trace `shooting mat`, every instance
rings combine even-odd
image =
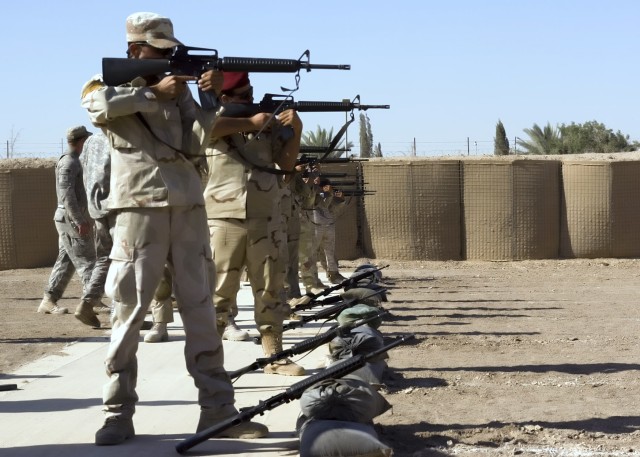
[[[460,162],[456,160],[401,160],[371,159],[363,164],[363,175],[368,189],[375,191],[374,195],[365,196],[365,250],[369,257],[399,260],[459,260],[461,255],[460,234]]]

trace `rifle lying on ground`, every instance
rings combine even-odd
[[[183,441],[176,446],[177,453],[182,454],[197,445],[213,437],[230,428],[250,420],[254,417],[274,408],[300,398],[307,389],[320,382],[330,379],[340,378],[364,366],[368,361],[376,358],[393,348],[414,338],[414,335],[406,335],[397,338],[390,343],[368,354],[360,354],[343,360],[325,369],[320,372],[292,385],[283,392],[260,402],[255,406],[241,409],[237,415],[204,430]]]
[[[355,110],[382,109],[389,109],[390,105],[365,105],[360,103],[360,96],[358,95],[351,101],[347,99],[338,102],[324,101],[294,101],[293,97],[289,95],[280,95],[267,93],[260,102],[256,104],[240,103],[229,103],[222,106],[226,107],[221,116],[230,117],[250,117],[258,113],[278,113],[289,109],[293,109],[299,112],[351,112]]]
[[[307,339],[295,344],[290,347],[268,357],[260,358],[248,365],[240,369],[228,372],[230,378],[235,380],[244,374],[263,368],[268,365],[282,359],[314,350],[320,346],[331,341],[338,336],[346,336],[350,330],[362,325],[367,324],[388,314],[387,310],[381,312],[373,316],[348,323],[341,326],[336,325],[323,334]]]
[[[198,77],[203,73],[209,70],[236,72],[240,71],[270,73],[295,73],[299,74],[301,70],[324,69],[351,70],[349,65],[310,64],[310,51],[306,50],[299,59],[256,58],[250,57],[218,57],[218,51],[214,49],[184,46],[177,46],[172,56],[167,59],[102,58],[103,81],[109,86],[116,86],[127,83],[138,77],[142,77],[163,74],[185,75]],[[214,94],[200,92],[201,103],[205,109],[211,109],[218,106]],[[194,51],[205,51],[211,53],[203,55],[190,53]],[[206,95],[206,103],[202,95]]]
[[[347,288],[361,280],[389,266],[388,264],[384,266],[367,270],[347,278],[338,284],[327,288],[316,294],[307,293],[299,299],[297,300],[295,305],[292,309],[293,312],[303,309],[299,306],[305,306],[314,302],[319,298],[330,294],[333,292],[343,288]]]

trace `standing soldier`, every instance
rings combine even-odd
[[[110,313],[111,308],[100,303],[103,296],[105,283],[110,262],[109,255],[113,244],[111,231],[115,223],[115,214],[107,209],[107,198],[109,194],[110,176],[111,171],[110,148],[107,136],[102,132],[98,132],[87,139],[84,144],[81,158],[85,191],[87,196],[89,213],[94,223],[94,242],[96,258],[88,287],[89,291],[88,295],[93,298],[95,302],[100,302],[94,309],[97,314],[104,313]]]
[[[184,353],[187,368],[198,390],[198,400],[201,410],[197,431],[201,431],[237,414],[233,387],[225,368],[222,342],[215,328],[215,312],[211,298],[210,274],[212,262],[201,180],[197,167],[215,120],[215,113],[202,111],[194,101],[186,82],[194,81],[203,92],[219,92],[222,81],[220,72],[208,71],[199,77],[171,75],[148,75],[119,86],[107,86],[99,75],[83,87],[82,102],[95,126],[101,127],[109,138],[112,168],[108,209],[117,211],[106,291],[115,302],[115,320],[105,363],[108,381],[103,390],[105,422],[95,435],[95,445],[116,445],[135,436],[133,418],[138,397],[136,390],[138,367],[136,356],[141,326],[167,264],[172,274],[174,289],[186,336]],[[126,22],[127,54],[130,59],[164,59],[172,54],[173,48],[182,44],[174,37],[172,20],[157,14],[142,12],[130,15]],[[221,433],[218,437],[255,438],[265,436],[268,431],[264,425],[252,422],[243,422]]]
[[[235,330],[232,326],[237,309],[236,299],[240,286],[240,276],[243,265],[247,267],[247,273],[254,297],[254,316],[265,354],[269,356],[281,351],[285,307],[282,301],[283,278],[278,266],[278,233],[281,229],[280,188],[279,175],[273,172],[276,165],[282,170],[292,171],[299,151],[302,123],[294,110],[285,110],[276,119],[267,113],[259,113],[251,117],[236,118],[221,117],[214,128],[212,142],[207,151],[210,174],[204,194],[209,222],[213,255],[217,277],[214,299],[218,322],[218,332],[225,338],[225,333]],[[253,91],[247,72],[226,72],[220,98],[222,104],[237,103],[252,103]],[[264,366],[265,373],[299,376],[304,374],[304,369],[287,359]],[[292,134],[286,140],[281,135],[285,130]]]
[[[316,196],[319,191],[318,187],[319,179],[319,169],[315,168],[305,171],[302,178],[304,183],[298,190],[298,194],[300,201],[300,226],[299,249],[299,268],[301,280],[307,294],[317,294],[323,292],[326,286],[320,280],[318,276],[317,259],[317,245],[315,241],[315,228],[313,220],[313,212],[315,205]]]
[[[59,238],[59,253],[51,273],[42,301],[37,310],[39,313],[52,314],[67,314],[69,309],[57,305],[74,273],[77,269],[83,283],[83,293],[81,301],[75,312],[75,317],[85,324],[99,328],[100,322],[93,310],[93,306],[99,306],[101,300],[89,297],[89,284],[95,260],[95,248],[91,233],[92,223],[87,206],[87,197],[83,184],[83,174],[79,158],[85,141],[91,134],[83,125],[68,129],[67,134],[68,151],[58,159],[55,170],[57,203],[54,219]]]
[[[328,280],[333,284],[339,284],[346,279],[338,272],[338,264],[335,253],[335,242],[336,214],[345,207],[345,200],[341,191],[335,191],[332,186],[330,180],[326,178],[321,178],[319,184],[320,192],[316,195],[313,213],[313,221],[315,232],[313,252],[321,252],[323,262],[327,275]]]

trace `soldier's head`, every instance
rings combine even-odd
[[[79,125],[68,129],[66,137],[68,145],[70,150],[80,153],[82,151],[82,147],[87,138],[93,134],[88,131],[84,125]]]
[[[128,45],[127,54],[129,58],[148,59],[167,58],[171,56],[175,47],[183,44],[174,37],[172,21],[168,18],[155,13],[145,12],[138,12],[130,15],[126,21],[126,37]]]
[[[220,99],[223,104],[230,103],[252,103],[254,99],[253,96],[253,88],[250,83],[249,74],[246,72],[223,72],[223,84],[220,95]]]

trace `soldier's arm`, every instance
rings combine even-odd
[[[76,196],[76,181],[80,178],[81,166],[79,161],[73,160],[67,155],[62,158],[58,165],[58,170],[57,185],[61,196],[62,204],[65,208],[66,213],[70,220],[76,227],[87,226],[89,221],[86,220],[85,216]]]

